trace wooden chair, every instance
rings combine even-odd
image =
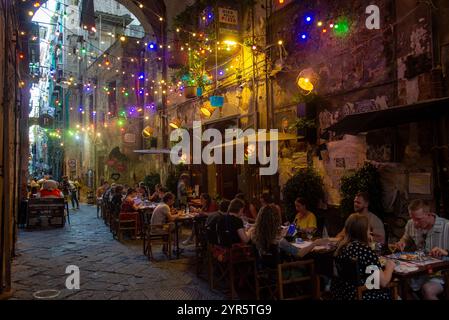
[[[230,298],[234,299],[236,295],[235,285],[236,275],[235,277],[236,267],[246,265],[252,267],[255,279],[255,283],[257,283],[256,274],[257,273],[256,260],[252,246],[237,244],[229,248],[213,245],[209,246],[209,280],[210,288],[214,289],[216,281],[221,281],[227,279],[230,292]],[[215,273],[219,273],[216,280]],[[249,278],[244,279],[248,282]]]
[[[260,300],[263,293],[267,293],[267,299],[272,300],[276,300],[278,293],[278,287],[277,282],[278,272],[277,268],[280,262],[280,254],[278,245],[273,244],[268,252],[263,253],[259,252],[254,246],[257,262],[256,285],[256,299]]]
[[[136,212],[130,212],[125,213],[121,212],[118,216],[118,220],[116,216],[114,223],[115,223],[116,230],[116,234],[120,242],[123,238],[123,234],[126,232],[131,232],[132,235],[133,233],[133,238],[136,239],[138,234],[138,213]]]
[[[316,274],[315,269],[314,260],[306,260],[300,261],[283,263],[278,265],[278,291],[280,300],[295,300],[314,299],[318,300],[320,297],[320,283],[319,276]],[[291,297],[286,297],[287,293],[293,293]]]
[[[174,223],[170,223],[166,224],[150,224],[146,225],[146,230],[145,235],[143,238],[143,253],[147,256],[149,260],[154,260],[152,248],[154,244],[162,244],[163,248],[169,259],[171,259],[172,245],[172,235],[174,227]]]

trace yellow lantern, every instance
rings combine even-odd
[[[211,106],[209,101],[205,102],[200,109],[201,113],[206,117],[210,118],[215,110],[217,108],[214,108]]]
[[[314,89],[315,91],[318,82],[318,78],[317,74],[311,69],[309,68],[302,71],[301,72],[298,77],[296,82],[299,88],[303,90],[308,94],[310,94]]]
[[[142,132],[142,136],[147,139],[152,137],[154,133],[154,129],[152,127],[148,126],[147,127],[146,126]]]
[[[182,123],[180,119],[179,118],[175,118],[173,119],[169,122],[169,126],[174,129],[178,129],[180,128]]]

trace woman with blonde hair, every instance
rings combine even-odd
[[[354,300],[356,297],[357,287],[365,285],[368,275],[366,272],[368,266],[376,266],[379,270],[381,288],[386,288],[391,280],[395,265],[394,261],[388,260],[383,271],[378,256],[371,248],[369,244],[372,240],[370,234],[370,228],[368,219],[364,214],[354,213],[346,220],[344,237],[339,243],[335,255],[335,264],[338,274],[332,283],[331,289],[332,295],[335,300]],[[384,300],[391,299],[390,291],[383,289],[366,290],[363,295],[363,300]],[[360,283],[356,284],[353,279],[359,279]],[[350,274],[352,272],[353,272],[358,274]]]

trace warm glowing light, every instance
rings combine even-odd
[[[125,36],[121,36],[120,39],[120,41],[124,42],[126,39],[126,37]]]
[[[181,127],[181,121],[178,119],[176,118],[172,120],[169,124],[170,127],[174,129],[177,129]]]
[[[237,42],[232,40],[226,40],[225,39],[224,44],[231,46],[233,46],[237,45]]]
[[[278,45],[283,45],[283,41],[281,40],[279,40],[278,43]]]
[[[34,12],[30,10],[29,12],[28,10],[28,14],[31,18],[34,14]]]
[[[309,78],[306,78],[300,77],[297,83],[300,88],[306,91],[313,91],[314,87]]]
[[[317,24],[318,28],[319,27],[323,26],[323,22],[321,21],[320,20]]]

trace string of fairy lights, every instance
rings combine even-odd
[[[257,43],[258,38],[265,42],[265,35],[253,35],[242,39],[244,44],[239,43],[236,39],[231,39],[219,41],[215,35],[207,33],[206,28],[213,24],[216,18],[214,12],[205,10],[199,18],[202,30],[194,31],[181,27],[170,30],[174,36],[172,42],[165,44],[158,44],[153,34],[142,32],[143,38],[136,38],[122,34],[107,33],[113,43],[120,43],[132,45],[141,48],[143,56],[114,56],[109,49],[102,50],[90,41],[84,39],[81,46],[74,49],[68,45],[56,44],[60,49],[75,60],[92,59],[90,67],[99,70],[111,71],[134,80],[135,85],[118,87],[110,86],[100,86],[89,79],[83,82],[69,74],[67,79],[63,79],[64,85],[77,87],[81,86],[88,93],[99,89],[109,96],[120,92],[126,102],[134,96],[136,101],[152,101],[139,106],[135,103],[121,108],[116,112],[107,112],[103,117],[103,127],[115,126],[125,133],[126,119],[139,118],[150,119],[144,112],[152,112],[158,110],[154,101],[156,96],[174,94],[181,96],[186,92],[187,87],[202,86],[206,89],[210,87],[209,92],[214,92],[225,85],[231,85],[240,80],[235,80],[237,74],[245,73],[255,68],[264,68],[263,61],[247,67],[245,65],[248,60],[241,59],[240,54],[237,50],[239,46],[249,49],[253,55],[265,53],[266,49]],[[304,28],[297,36],[298,43],[305,43],[309,41],[314,27],[323,35],[333,34],[337,36],[344,36],[349,33],[349,22],[342,18],[327,21],[318,19],[315,15],[305,14],[302,21]],[[165,48],[173,53],[176,59],[184,62],[188,68],[183,75],[173,81],[157,80],[152,79],[144,72],[153,64],[157,64],[163,61],[161,54]],[[67,135],[79,140],[81,132],[94,132],[96,125],[83,126],[79,124],[75,124],[73,129],[69,129]],[[33,17],[36,10],[41,9],[50,17],[49,12],[60,17],[65,14],[55,12],[41,6],[40,2],[34,0],[33,9],[28,11],[28,16]],[[206,67],[208,59],[217,61],[216,56],[221,56],[232,55],[226,61],[209,68]],[[61,139],[63,134],[59,128],[49,135]],[[54,81],[59,80],[54,69],[48,72]],[[200,63],[199,74],[195,74],[192,65]],[[76,35],[79,34],[59,23],[67,32]],[[95,26],[90,29],[84,25],[84,31],[96,33]],[[87,111],[81,105],[76,111],[84,115]],[[279,39],[276,44],[282,48],[285,44],[284,40]],[[203,95],[206,90],[198,90],[197,96]],[[91,117],[97,117],[97,111],[93,109]],[[163,17],[153,12],[158,17],[160,22],[164,22]],[[130,70],[139,69],[144,71],[135,72]],[[144,9],[143,4],[139,3],[139,8]],[[24,60],[24,54],[18,57]],[[23,31],[20,36],[27,36]],[[61,105],[60,101],[56,101],[57,105]],[[54,42],[49,41],[50,46]],[[72,106],[70,110],[76,109]],[[127,30],[128,26],[122,29]]]

